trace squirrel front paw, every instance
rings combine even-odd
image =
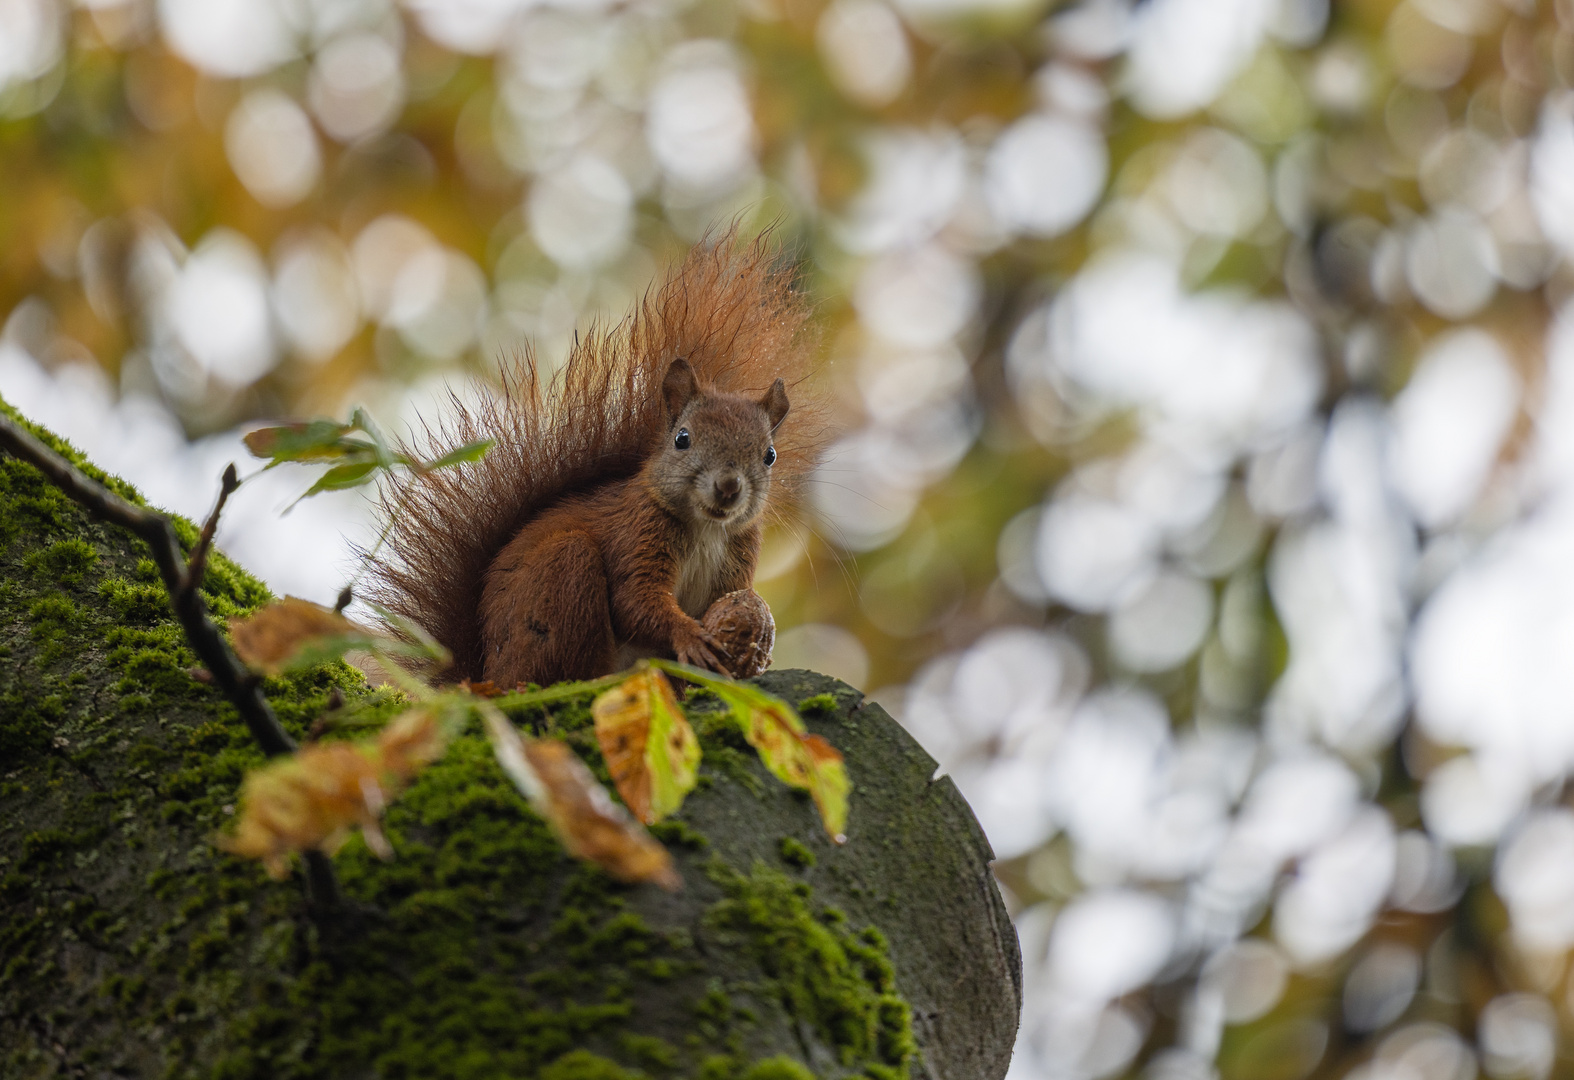
[[[732,673],[719,657],[724,651],[715,637],[697,623],[693,623],[692,628],[686,627],[675,635],[672,644],[674,655],[678,662],[731,677]]]

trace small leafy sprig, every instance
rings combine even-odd
[[[789,705],[760,689],[668,661],[652,660],[603,679],[498,695],[490,687],[433,688],[412,671],[441,669],[450,659],[437,643],[382,611],[394,634],[360,626],[336,611],[289,597],[230,624],[236,655],[260,673],[276,674],[308,668],[358,649],[374,655],[413,705],[371,740],[318,743],[256,769],[245,779],[236,829],[219,843],[237,855],[261,859],[274,876],[285,875],[294,852],[334,851],[359,827],[372,851],[386,858],[394,854],[378,824],[389,801],[460,732],[479,719],[505,774],[550,825],[571,854],[599,865],[621,880],[678,888],[680,881],[668,851],[644,829],[676,811],[697,782],[702,750],[664,671],[712,692],[773,775],[810,793],[833,840],[844,843],[850,785],[841,756],[825,739],[809,733]],[[595,731],[623,806],[617,804],[562,740],[524,735],[508,719],[503,711],[546,704],[594,692]]]
[[[253,455],[269,461],[264,471],[282,464],[327,464],[332,466],[294,502],[320,493],[357,487],[372,481],[378,472],[403,467],[420,474],[480,460],[494,444],[494,439],[479,440],[462,445],[437,458],[425,461],[392,448],[364,408],[355,408],[348,424],[324,419],[261,427],[250,432],[242,440]]]

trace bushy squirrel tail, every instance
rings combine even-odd
[[[806,383],[816,343],[808,325],[809,305],[770,234],[741,244],[732,230],[701,242],[621,323],[593,328],[579,339],[556,374],[544,373],[529,348],[502,366],[501,382],[467,404],[451,392],[447,417],[424,427],[410,451],[427,459],[477,439],[494,439],[494,448],[478,463],[390,480],[380,492],[379,519],[387,533],[381,551],[371,558],[362,592],[366,599],[414,622],[453,653],[447,680],[480,679],[482,666],[479,610],[485,575],[496,555],[531,518],[561,497],[635,474],[665,429],[661,382],[673,358],[686,357],[704,387],[759,396],[780,376],[787,385],[792,408],[777,433],[770,503],[773,511],[797,501],[825,436],[824,408]]]

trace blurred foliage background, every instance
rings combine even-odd
[[[529,341],[549,363],[592,318],[614,318],[712,223],[776,224],[818,301],[840,430],[801,525],[770,535],[758,582],[783,627],[776,662],[839,674],[884,702],[955,777],[988,831],[1024,946],[1028,997],[1012,1077],[1438,1080],[1574,1075],[1574,819],[1564,791],[1574,754],[1574,5],[1564,0],[654,0],[0,0],[0,392],[177,511],[202,514],[249,421],[346,413],[358,402],[398,429]],[[366,539],[367,506],[352,492],[277,513],[309,480],[279,472],[243,489],[220,540],[279,589],[327,600],[349,572],[347,540]]]

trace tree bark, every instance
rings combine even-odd
[[[705,754],[701,786],[657,833],[672,849],[686,886],[678,894],[621,885],[569,857],[500,773],[480,732],[466,734],[389,809],[386,826],[397,857],[381,863],[356,838],[335,857],[347,902],[335,915],[313,915],[298,878],[278,883],[212,846],[234,812],[240,778],[263,757],[234,708],[201,680],[144,543],[123,529],[94,522],[23,462],[0,456],[0,1074],[7,1077],[446,1078],[785,1080],[846,1077],[999,1080],[1008,1066],[1021,998],[1016,938],[987,867],[992,853],[957,790],[899,725],[850,687],[805,671],[768,672],[758,682],[803,709],[807,723],[844,752],[855,785],[845,846],[826,839],[811,802],[777,782],[699,699],[690,704]],[[269,679],[264,688],[286,731],[301,740],[335,693],[370,699],[366,715],[386,719],[399,704],[341,663],[293,679]],[[240,613],[268,600],[264,587],[216,552],[201,588],[216,617]],[[605,780],[584,700],[515,720],[566,737]],[[189,547],[197,530],[181,521],[176,530]]]

